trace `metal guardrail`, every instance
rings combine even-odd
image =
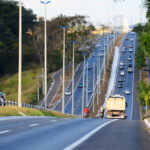
[[[41,106],[28,104],[24,103],[23,103],[20,105],[24,108],[31,108],[41,110],[50,111],[54,111],[54,110],[47,108]],[[18,107],[18,102],[13,101],[9,100],[6,100],[0,103],[2,104],[0,106],[7,106],[11,107],[14,106]]]

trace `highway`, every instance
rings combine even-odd
[[[100,76],[99,71],[99,69],[102,70],[102,65],[104,57],[104,46],[105,48],[105,53],[109,52],[108,51],[108,41],[110,45],[113,39],[113,35],[109,34],[107,36],[103,38],[99,41],[98,41],[96,45],[96,49],[94,51],[88,59],[87,61],[86,59],[85,76],[85,81],[84,100],[84,106],[88,106],[89,103],[92,97],[93,87],[93,63],[95,63],[95,81],[94,85],[96,86],[97,79],[97,75]],[[80,77],[76,83],[74,95],[74,114],[77,115],[81,115],[82,109],[82,93],[83,88],[78,87],[79,82],[80,83],[83,83],[83,70],[82,71],[82,75],[81,73]],[[70,98],[68,95],[69,99],[65,106],[65,113],[71,114],[72,110],[72,95]],[[57,109],[58,107],[57,105],[56,109],[57,111],[61,111],[61,108]],[[89,88],[92,92],[87,93],[87,92]],[[102,56],[98,55],[101,54],[102,54]],[[86,68],[91,67],[88,69]],[[71,91],[71,86],[70,89]],[[83,68],[83,64],[82,67]],[[97,66],[98,64],[98,68]],[[98,74],[97,72],[98,70]],[[65,97],[67,97],[66,95]]]
[[[0,149],[3,150],[31,150],[29,149],[36,150],[68,150],[75,149],[80,150],[78,149],[85,150],[99,150],[97,149],[106,150],[126,150],[124,149],[133,150],[133,149],[140,150],[150,150],[149,143],[149,138],[147,133],[144,129],[145,127],[142,121],[115,120],[95,119],[74,119],[64,118],[66,119],[47,117],[21,117],[17,119],[8,119],[4,118],[7,120],[0,120]]]
[[[135,55],[135,51],[137,44],[137,39],[136,34],[133,34],[129,33],[127,34],[126,34],[121,46],[120,51],[120,60],[118,66],[118,72],[117,74],[115,87],[114,92],[113,94],[117,94],[122,95],[126,98],[127,104],[126,112],[127,116],[127,119],[130,120],[135,119],[139,119],[139,115],[138,114],[137,118],[132,118],[133,116],[133,108],[134,102],[136,105],[135,92],[136,87],[134,87],[134,82],[136,82],[135,78],[136,74],[135,69],[135,61],[134,63]],[[131,64],[132,64],[133,72],[128,72],[128,65]],[[120,68],[120,62],[122,62],[124,63],[124,67],[122,68]],[[123,70],[125,72],[125,76],[121,76],[120,74]],[[130,94],[125,94],[125,90],[129,90],[130,92]],[[121,84],[124,86],[122,87],[118,87],[119,84]],[[120,79],[124,80],[121,82],[117,81]],[[123,51],[123,47],[125,47],[125,51]],[[132,60],[128,60],[129,56],[131,59]],[[134,51],[129,51],[129,49],[131,49]],[[133,46],[132,47],[132,48],[129,47]]]
[[[133,49],[138,44],[133,42],[136,41],[136,35],[132,35],[129,32],[125,37],[122,43],[121,50],[123,46],[127,47],[126,52],[121,51],[120,60],[125,62],[125,66],[124,69],[119,69],[120,65],[118,63],[118,71],[116,79],[120,78],[120,71],[123,70],[126,72],[126,76],[124,77],[123,88],[117,88],[118,82],[117,80],[114,91],[114,94],[120,94],[125,96],[127,100],[128,104],[127,110],[126,112],[128,116],[127,120],[109,119],[104,119],[94,118],[88,119],[74,118],[76,119],[68,118],[42,117],[0,117],[0,149],[3,150],[42,150],[86,150],[135,150],[150,150],[150,135],[143,121],[139,121],[139,108],[138,103],[136,100],[135,86],[137,81],[137,74],[135,70],[131,73],[127,73],[127,67],[130,62],[135,69],[134,60],[134,56],[135,52],[128,52],[129,48],[128,45],[133,45]],[[98,47],[96,50],[88,61],[90,66],[94,60],[96,60],[95,56],[99,51]],[[129,95],[124,94],[124,90],[127,88],[131,90]],[[92,72],[93,68],[88,71],[89,77],[93,74]],[[90,79],[88,84],[92,89],[92,79]],[[82,94],[82,88],[77,87],[76,90],[78,89]],[[128,56],[131,56],[132,61],[128,61]],[[81,111],[78,106],[77,112]],[[100,44],[103,44],[103,39]],[[78,97],[78,94],[74,96]],[[134,39],[133,41],[130,39]]]

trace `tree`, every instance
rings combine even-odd
[[[144,81],[140,81],[138,84],[138,98],[140,102],[140,105],[145,106],[146,106],[146,114],[148,111],[148,104],[150,107],[150,85],[145,84],[145,82]]]
[[[4,33],[2,34],[0,34],[0,57],[1,55],[0,64],[0,76],[1,76],[7,73],[13,73],[17,72],[18,68],[17,66],[18,62],[18,46],[19,18],[19,10],[18,3],[13,1],[6,1],[0,0],[0,25],[0,33]],[[23,37],[23,57],[25,66],[31,62],[33,61],[33,53],[30,39],[27,39],[30,37],[25,33],[29,30],[27,29],[32,29],[33,27],[36,23],[34,20],[36,19],[36,15],[33,14],[32,10],[28,10],[23,7],[22,9],[22,13],[23,21],[22,19],[23,25],[23,31],[22,29]]]

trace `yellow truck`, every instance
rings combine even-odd
[[[125,113],[126,107],[127,105],[126,100],[124,96],[116,95],[115,95],[108,97],[106,100],[106,112],[105,114],[106,118],[119,118],[123,119],[127,117],[126,112]]]

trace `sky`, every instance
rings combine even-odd
[[[112,0],[52,0],[50,1],[52,2],[47,5],[47,19],[51,19],[58,16],[58,15],[63,14],[68,16],[72,16],[77,14],[89,16],[88,21],[92,22],[95,25],[111,22],[112,24],[114,16],[123,15],[125,15],[129,22],[129,24],[134,24],[140,21],[145,22],[146,20],[145,16],[146,12],[146,10],[142,4],[143,0],[125,0],[122,2],[118,2],[116,3]],[[22,0],[23,3],[26,8],[28,8],[32,9],[34,13],[38,16],[44,16],[44,5],[40,3],[40,0]],[[42,1],[46,1],[48,0],[44,0]]]

